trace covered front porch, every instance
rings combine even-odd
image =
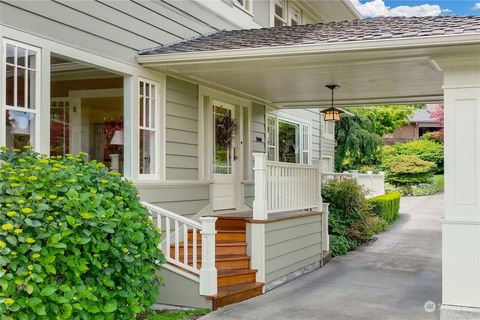
[[[389,18],[358,22],[320,25],[308,27],[288,28],[257,31],[252,30],[208,36],[162,49],[145,51],[137,59],[142,65],[173,74],[277,109],[306,108],[321,108],[329,105],[330,95],[323,85],[336,84],[341,86],[336,95],[337,105],[391,104],[445,102],[445,177],[446,187],[442,238],[443,250],[442,316],[449,320],[453,314],[479,313],[480,309],[480,263],[478,258],[480,250],[480,171],[478,167],[480,151],[480,22],[477,18],[440,17],[429,19],[401,19]],[[266,220],[275,213],[272,187],[262,178],[269,166],[259,154],[255,163],[255,197],[253,213],[254,220]],[[254,224],[251,233],[261,235],[251,242],[259,246],[258,257],[264,256],[264,224]],[[265,271],[264,259],[260,258],[254,263],[255,250],[252,246],[252,265]],[[317,191],[309,208],[321,208],[321,198]],[[292,210],[296,206],[290,203]]]

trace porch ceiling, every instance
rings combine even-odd
[[[189,62],[181,61],[151,66],[157,70],[172,73],[197,82],[247,97],[267,102],[278,107],[296,107],[329,105],[330,93],[323,85],[334,83],[342,86],[336,92],[336,101],[339,105],[405,103],[437,102],[443,100],[443,74],[433,57],[440,59],[465,55],[480,54],[480,45],[465,45],[445,47],[376,50],[345,52],[324,52],[267,57],[259,56],[243,57],[216,60]]]

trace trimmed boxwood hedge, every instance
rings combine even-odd
[[[400,204],[400,198],[401,196],[399,192],[394,192],[375,197],[368,200],[368,201],[372,206],[372,213],[386,220],[389,224],[396,220],[398,216]]]

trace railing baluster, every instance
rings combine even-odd
[[[175,220],[174,223],[174,233],[175,241],[174,239],[175,247],[175,260],[179,261],[179,233],[178,228],[179,230],[179,225],[177,220]]]
[[[168,217],[166,217],[166,229],[165,248],[166,256],[170,258],[170,249],[171,245],[170,236],[171,232],[170,231],[170,218]]]
[[[196,228],[192,228],[192,244],[193,242],[192,257],[193,261],[192,266],[194,269],[197,269],[197,230]]]
[[[183,239],[184,245],[184,264],[187,265],[188,265],[188,246],[189,248],[188,241],[188,226],[185,224],[183,225],[184,229]]]

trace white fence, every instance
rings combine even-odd
[[[268,214],[282,212],[308,210],[322,210],[321,191],[321,169],[319,161],[312,165],[307,165],[266,161],[266,154],[254,154],[255,164],[255,199],[253,205],[253,218],[259,220],[264,220],[268,219]]]
[[[360,173],[357,171],[350,171],[352,172],[336,173],[330,172],[326,172],[322,173],[322,181],[326,181],[336,179],[356,179],[358,184],[364,187],[367,191],[367,197],[373,197],[385,194],[385,186],[384,188],[385,180],[385,176],[383,172],[381,172],[378,174],[373,174],[373,172],[369,171],[366,173]]]
[[[200,294],[205,295],[213,295],[217,293],[217,272],[215,266],[215,223],[218,218],[212,217],[200,217],[200,223],[175,213],[143,201],[142,203],[151,214],[151,218],[156,224],[157,228],[161,230],[162,240],[160,247],[165,256],[168,263],[181,269],[179,270],[173,270],[181,273],[184,270],[198,276],[196,280],[200,281]],[[199,268],[198,253],[199,247],[201,250],[201,268]]]

